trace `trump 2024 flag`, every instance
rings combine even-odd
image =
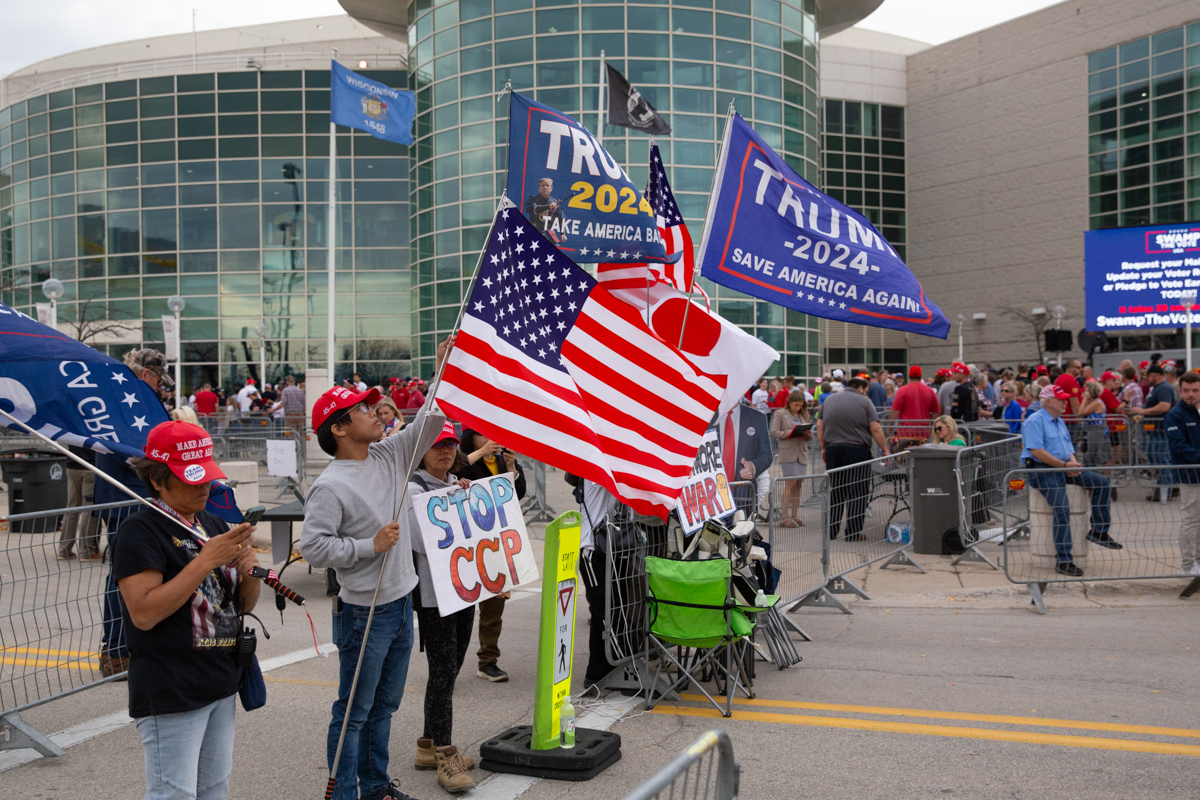
[[[820,317],[923,334],[945,339],[951,326],[942,311],[927,298],[919,282],[893,248],[864,216],[816,189],[792,170],[736,113],[728,120],[717,168],[717,178],[709,204],[700,252],[702,274],[712,281],[760,299]]]
[[[583,126],[565,114],[513,92],[510,109],[507,192],[534,227],[576,263],[674,261],[678,257],[668,257],[658,229],[655,213],[619,164]]]
[[[415,96],[411,91],[397,90],[353,72],[334,62],[331,67],[331,107],[332,119],[335,123],[365,131],[377,138],[411,146],[414,142],[412,131],[415,114]]]
[[[663,517],[673,508],[693,468],[695,455],[724,392],[725,378],[706,374],[648,328],[639,310],[617,298],[541,236],[516,208],[500,209],[435,398],[446,414],[503,445],[603,486],[638,512]]]

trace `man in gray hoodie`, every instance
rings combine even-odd
[[[322,450],[335,458],[314,482],[305,503],[305,520],[300,546],[305,559],[316,568],[335,568],[341,589],[334,602],[333,639],[339,650],[340,682],[327,737],[327,756],[331,770],[377,580],[380,588],[336,776],[333,800],[407,798],[388,777],[390,724],[403,695],[414,634],[411,593],[417,582],[410,541],[420,534],[394,521],[402,489],[407,483],[414,454],[424,454],[442,432],[446,417],[439,412],[423,410],[407,428],[381,441],[382,425],[370,409],[380,398],[376,388],[360,393],[337,386],[321,396],[313,407],[312,423]],[[438,347],[437,362],[439,368],[452,341],[450,337]]]

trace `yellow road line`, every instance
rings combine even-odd
[[[981,722],[1129,733],[1177,737],[1200,738],[1200,730],[1099,722],[958,712],[836,704],[739,698],[735,697],[734,704],[755,707],[834,711],[880,715]],[[680,694],[684,700],[706,702],[707,698],[697,694]]]
[[[0,648],[0,653],[21,653],[41,655],[59,655],[83,657],[97,657],[97,653],[93,651],[88,652],[40,648],[18,647]]]
[[[29,659],[9,657],[0,657],[0,664],[23,666],[52,667],[65,669],[92,670],[99,670],[98,660],[56,661],[48,659]]]
[[[762,722],[936,736],[1124,751],[1200,757],[1200,746],[1190,745],[1055,734],[870,720],[771,713],[737,711],[731,718],[736,721]],[[722,715],[712,708],[670,707],[659,706],[651,712],[657,714],[722,719]]]

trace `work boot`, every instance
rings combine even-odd
[[[475,788],[475,783],[466,772],[462,757],[455,746],[445,746],[437,748],[437,775],[439,784],[447,791],[451,793],[459,793]]]
[[[107,650],[99,653],[99,669],[104,677],[110,677],[122,673],[127,672],[128,668],[129,660],[128,656],[114,656]]]
[[[432,740],[428,738],[418,738],[415,765],[416,770],[430,770],[437,769],[437,752]],[[469,770],[475,768],[475,762],[468,756],[460,753],[459,757],[462,761],[465,768]]]

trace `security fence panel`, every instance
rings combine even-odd
[[[771,512],[767,538],[771,548],[771,562],[780,573],[776,594],[782,598],[781,606],[785,609],[817,591],[825,584],[823,535],[824,495],[827,477],[821,474],[798,477],[778,477],[771,484]]]
[[[624,668],[621,674],[611,678],[604,683],[609,688],[643,688],[644,672],[635,661],[645,652],[647,578],[645,571],[645,558],[649,556],[664,557],[668,550],[667,529],[658,518],[640,516],[627,506],[619,505],[608,517],[602,528],[603,543],[597,542],[597,547],[604,547],[607,560],[607,579],[605,583],[605,650],[610,664]]]
[[[1199,467],[1178,467],[1150,472],[1132,472],[1124,466],[1078,470],[1018,468],[1008,473],[1003,484],[1002,518],[1016,520],[1027,507],[1029,538],[1010,540],[1003,548],[1003,568],[1010,582],[1027,584],[1039,613],[1046,613],[1042,595],[1049,584],[1088,581],[1180,578],[1185,581],[1194,576],[1183,574],[1184,553],[1181,548],[1181,524],[1186,513],[1194,517],[1196,483],[1179,482],[1177,495],[1170,491],[1178,476]],[[1188,538],[1188,558],[1195,558],[1196,534]],[[1147,502],[1158,497],[1167,497],[1166,502]]]
[[[994,442],[959,449],[956,455],[955,470],[959,499],[959,553],[952,566],[964,561],[985,563],[999,571],[997,548],[1011,537],[1028,534],[1028,507],[1016,501],[1006,507],[1004,501],[1004,486],[1007,474],[1020,466],[1021,436],[1012,436]]]
[[[101,556],[60,558],[72,545],[60,539],[63,522],[78,514],[85,523],[74,528],[85,540],[73,542],[77,555],[98,553],[106,540],[105,525],[92,515],[99,510],[124,509],[138,504],[134,501],[32,512],[0,518],[0,730],[0,750],[16,747],[35,747],[44,753],[55,749],[38,732],[19,720],[19,712],[112,679],[101,676],[99,656],[108,569]],[[108,643],[123,650],[123,643]]]
[[[723,729],[708,732],[639,786],[625,796],[624,800],[648,800],[663,797],[673,800],[736,800],[739,792],[740,768],[735,758],[731,741]]]

